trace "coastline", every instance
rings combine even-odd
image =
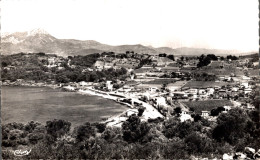
[[[138,113],[138,109],[133,105],[124,102],[120,102],[119,99],[126,98],[130,99],[134,102],[141,104],[142,106],[146,108],[142,116],[140,117],[142,121],[146,121],[151,118],[156,118],[161,117],[159,118],[164,118],[164,116],[156,109],[151,105],[145,102],[139,100],[138,98],[128,97],[114,93],[114,92],[111,93],[93,89],[92,87],[86,87],[78,89],[77,87],[77,89],[73,87],[66,88],[66,86],[60,86],[56,84],[49,84],[39,83],[31,85],[27,83],[23,83],[25,84],[14,84],[16,85],[10,84],[3,84],[0,86],[8,86],[31,87],[46,87],[54,89],[62,89],[69,92],[74,92],[78,94],[85,95],[89,95],[96,96],[111,100],[120,104],[128,107],[129,109],[126,110],[121,113],[114,115],[112,115],[109,117],[101,120],[100,123],[104,123],[109,126],[113,126],[120,127],[123,122],[127,120],[127,119],[130,115],[135,113],[136,114]]]

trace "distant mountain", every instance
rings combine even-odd
[[[178,55],[194,55],[196,56],[204,54],[206,55],[208,54],[223,55],[221,56],[230,55],[243,54],[236,50],[227,50],[213,49],[197,48],[193,48],[184,47],[180,48],[174,49],[175,54]]]
[[[154,48],[159,52],[169,54],[176,54],[176,50],[169,47],[160,47],[158,48]]]
[[[61,56],[76,55],[85,55],[93,53],[97,53],[108,52],[108,51],[118,53],[124,53],[127,51],[133,51],[137,53],[141,53],[154,55],[155,54],[164,53],[178,55],[190,55],[213,54],[220,55],[237,54],[240,52],[236,51],[220,50],[212,49],[190,48],[183,47],[185,48],[180,48],[174,49],[166,47],[155,48],[151,46],[144,46],[140,44],[132,45],[126,45],[114,46],[103,44],[93,40],[84,40],[86,41],[71,39],[58,39],[54,37],[47,32],[41,29],[37,29],[27,32],[18,32],[10,34],[1,34],[1,54],[12,54],[21,52],[30,53],[41,52],[50,53],[54,53]]]

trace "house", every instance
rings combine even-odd
[[[246,80],[246,81],[251,79],[251,78],[246,76],[242,76],[242,80]]]
[[[82,86],[90,86],[94,83],[92,82],[88,82],[83,81],[79,82],[79,85]]]
[[[137,77],[138,76],[145,76],[146,74],[150,69],[148,68],[140,68],[138,69],[137,69],[134,71]]]
[[[254,67],[259,66],[259,62],[253,62],[253,65]]]
[[[167,105],[166,100],[164,97],[155,97],[156,105],[157,107],[162,106],[166,106]]]
[[[75,89],[75,87],[68,85],[70,86],[68,86],[62,87],[67,90],[74,91]]]
[[[156,87],[149,87],[149,91],[152,92],[157,92],[155,91],[159,89]]]
[[[207,94],[209,95],[214,94],[215,90],[214,88],[207,88]]]
[[[188,98],[188,94],[184,92],[173,92],[174,99],[175,98]]]
[[[251,105],[252,104],[247,103],[247,109],[253,110],[254,108],[255,110],[255,106]]]
[[[133,88],[128,85],[124,85],[122,89],[123,89],[124,92],[128,92],[132,90],[132,89]]]
[[[138,114],[138,111],[136,110],[130,109],[132,110],[128,110],[126,113],[127,118],[128,117],[134,114]]]
[[[244,88],[244,93],[247,94],[252,92],[252,89],[250,88],[246,88],[245,90]]]
[[[185,69],[188,70],[194,70],[198,67],[195,65],[186,65],[182,67]]]
[[[231,108],[231,106],[224,106],[222,107],[226,110],[223,111],[223,113],[227,113]]]
[[[146,76],[155,77],[159,77],[165,74],[162,72],[150,72],[152,71],[148,72],[147,71]]]
[[[146,68],[151,69],[154,67],[151,65],[143,65],[142,68]]]
[[[236,92],[240,89],[237,87],[233,87],[232,90],[234,92]]]
[[[105,69],[108,69],[113,67],[114,65],[114,63],[105,63],[104,66]]]
[[[101,70],[104,69],[105,62],[100,60],[97,60],[94,65],[94,66],[97,70]]]
[[[52,58],[48,58],[48,64],[50,65],[54,65],[55,63],[55,57],[50,57]]]
[[[186,91],[187,93],[195,95],[198,93],[198,89],[190,89]]]
[[[201,116],[204,117],[204,118],[209,116],[209,111],[201,111]]]
[[[106,84],[107,89],[111,91],[113,88],[113,86],[112,81],[107,81]]]
[[[219,80],[224,81],[225,79],[225,77],[224,76],[220,76],[219,79]]]
[[[248,82],[243,82],[242,81],[241,86],[244,86],[246,88],[250,87],[249,86]]]
[[[220,97],[225,97],[223,98],[227,97],[227,95],[226,90],[219,90],[219,92],[218,92]]]
[[[199,95],[205,95],[206,94],[206,90],[204,89],[199,89],[198,92]]]

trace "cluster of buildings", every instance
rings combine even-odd
[[[176,62],[164,55],[153,55],[138,54],[131,52],[127,52],[124,54],[120,55],[109,55],[105,54],[98,59],[93,66],[82,71],[90,71],[107,69],[111,68],[118,69],[123,67],[127,69],[129,77],[126,81],[117,80],[116,82],[107,80],[108,81],[100,83],[84,82],[63,84],[67,90],[75,91],[78,90],[91,89],[91,91],[97,92],[121,98],[120,102],[126,102],[132,105],[133,100],[144,102],[152,106],[154,110],[166,117],[173,116],[176,108],[180,107],[182,112],[180,115],[182,121],[189,119],[191,119],[190,110],[191,109],[181,102],[190,101],[203,101],[216,99],[218,100],[227,99],[225,100],[239,101],[239,97],[249,97],[255,86],[255,80],[251,77],[247,75],[237,76],[233,74],[229,75],[217,75],[218,80],[212,81],[212,85],[207,85],[186,87],[186,84],[195,81],[186,73],[188,73],[195,69],[198,62],[196,58],[180,60],[181,59],[176,58]],[[248,63],[248,60],[222,61],[212,61],[208,68],[221,68],[238,67],[242,64]],[[55,67],[61,67],[65,60],[61,57],[42,57],[42,60],[46,60],[46,67],[50,68]],[[209,111],[203,110],[200,115],[204,117],[209,117]],[[140,62],[144,59],[149,59],[150,63],[140,66]],[[67,65],[73,67],[68,59]],[[227,105],[225,111],[230,109]],[[136,107],[140,107],[140,105],[133,105]],[[136,110],[130,113],[135,114]],[[173,76],[175,77],[167,77],[167,75]],[[12,69],[11,65],[8,69]],[[129,111],[126,115],[130,115]]]

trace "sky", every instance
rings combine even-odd
[[[95,40],[102,43],[112,45],[137,44],[150,45],[154,47],[169,47],[173,48],[184,47],[190,47],[214,49],[222,49],[246,51],[258,51],[258,0],[1,0],[1,32],[15,32],[28,31],[36,28],[40,28],[45,30],[56,38],[68,39],[91,40]]]

